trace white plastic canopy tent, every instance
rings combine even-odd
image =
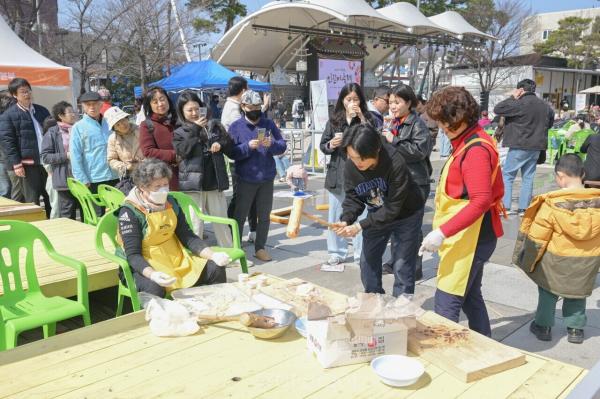
[[[588,88],[579,92],[581,94],[600,94],[600,85],[599,85]]]
[[[6,89],[10,80],[16,77],[23,77],[32,85],[34,102],[49,107],[62,100],[72,102],[74,99],[72,85],[72,69],[58,64],[35,51],[19,38],[17,34],[11,29],[4,19],[0,17],[0,73],[0,89]]]
[[[329,31],[334,38],[337,33],[336,26],[343,26],[346,32],[361,29],[370,36],[384,36],[388,33],[412,35],[413,40],[417,35],[426,40],[433,37],[449,36],[459,40],[466,38],[493,39],[493,37],[476,29],[456,12],[447,12],[427,18],[413,5],[401,2],[379,9],[374,9],[363,0],[313,0],[291,1],[273,1],[240,21],[222,37],[212,50],[211,58],[225,66],[235,69],[251,70],[263,74],[272,70],[275,66],[280,65],[287,69],[292,69],[296,62],[298,49],[304,48],[313,30]],[[395,49],[390,46],[369,46],[364,61],[364,70],[372,70],[385,60]]]

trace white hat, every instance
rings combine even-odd
[[[114,125],[122,119],[127,118],[131,115],[127,113],[122,110],[118,107],[117,106],[113,106],[105,111],[103,115],[103,116],[106,120],[109,127],[112,131]]]
[[[246,90],[248,91],[245,91],[241,98],[241,102],[242,104],[251,105],[261,105],[263,104],[262,99],[259,93],[255,91],[251,90]]]

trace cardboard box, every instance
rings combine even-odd
[[[315,355],[323,367],[327,368],[359,363],[368,362],[381,355],[392,354],[407,355],[407,339],[409,329],[416,327],[415,317],[406,317],[395,319],[359,319],[351,318],[347,315],[340,316],[332,317],[323,320],[307,321],[307,341],[308,347]]]

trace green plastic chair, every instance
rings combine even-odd
[[[120,248],[116,240],[118,228],[118,217],[111,212],[107,212],[100,220],[96,228],[95,244],[97,253],[108,260],[119,265],[125,280],[125,285],[120,279],[118,286],[118,297],[116,315],[117,317],[122,314],[123,302],[125,297],[130,298],[133,311],[139,311],[141,307],[135,282],[129,265],[127,260],[108,251],[104,244],[104,238],[107,238],[115,248]]]
[[[566,144],[565,153],[574,153],[578,155],[585,160],[585,154],[581,153],[581,147],[587,138],[592,135],[596,133],[591,129],[582,129],[582,130],[575,132],[567,142]]]
[[[76,179],[71,178],[67,178],[67,184],[71,193],[79,202],[83,213],[84,223],[94,226],[97,225],[99,218],[96,213],[94,205],[101,207],[106,206],[97,194],[92,194],[88,187]]]
[[[182,192],[170,192],[170,194],[178,203],[184,212],[189,226],[192,227],[191,211],[190,208],[197,214],[200,220],[207,222],[225,224],[230,225],[232,232],[233,244],[233,248],[216,247],[211,247],[212,251],[226,252],[233,261],[240,259],[241,268],[243,273],[248,273],[247,262],[245,253],[241,246],[237,221],[233,219],[207,215],[202,212],[194,200],[188,195]]]
[[[44,338],[55,335],[56,322],[80,316],[86,326],[91,324],[88,296],[88,278],[86,269],[83,263],[77,260],[57,253],[47,237],[36,227],[30,223],[19,221],[0,221],[0,276],[2,281],[3,293],[0,297],[0,350],[15,348],[20,332],[42,327]],[[40,242],[50,258],[58,263],[74,269],[77,273],[77,301],[70,300],[59,296],[47,297],[41,291],[36,273],[33,245],[36,240]],[[24,270],[28,288],[24,288],[21,259],[24,261]]]
[[[547,157],[552,166],[556,160],[561,157],[559,155],[562,150],[563,146],[562,145],[564,141],[564,135],[560,134],[557,129],[548,129],[548,140]]]
[[[106,206],[107,211],[111,210],[115,210],[119,208],[124,201],[126,197],[124,193],[118,189],[114,187],[104,184],[100,184],[98,187],[98,195],[100,199]]]

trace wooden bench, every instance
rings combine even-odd
[[[22,203],[2,197],[0,197],[0,220],[17,220],[29,222],[44,220],[46,220],[46,216],[45,209],[32,203]]]
[[[95,248],[95,227],[69,219],[60,218],[33,222],[48,238],[58,253],[72,257],[83,262],[87,268],[89,291],[94,291],[117,285],[118,281],[118,266],[98,255]],[[48,257],[39,243],[34,247],[35,255],[35,261],[37,276],[41,287],[44,293],[49,296],[59,296],[68,297],[76,295],[76,273],[68,267],[57,264]],[[0,296],[4,290],[0,285]]]

